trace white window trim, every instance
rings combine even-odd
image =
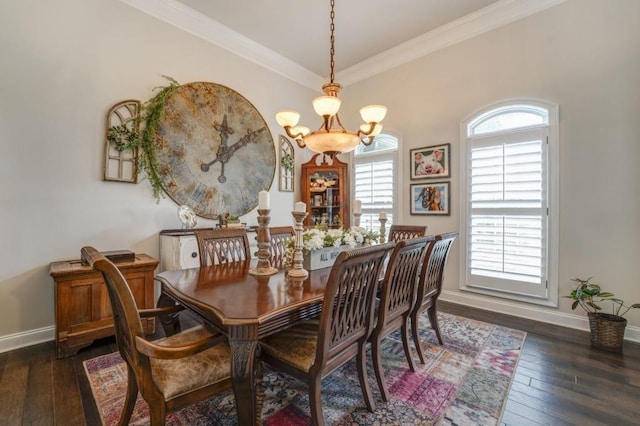
[[[356,156],[354,150],[350,154],[350,174],[353,178],[350,179],[350,193],[352,198],[350,202],[352,206],[355,199],[355,177],[356,157],[361,158],[372,158],[387,156],[392,156],[394,164],[393,177],[394,182],[393,189],[393,205],[392,212],[389,212],[398,224],[400,219],[398,215],[399,213],[398,207],[401,202],[403,202],[399,189],[401,186],[399,179],[400,174],[398,172],[402,166],[399,162],[401,161],[399,154],[402,149],[402,137],[397,133],[393,131],[385,131],[381,133],[395,137],[398,141],[398,145],[397,149],[393,151],[389,150],[389,151],[365,153]],[[387,223],[387,233],[389,226]],[[351,212],[352,218],[353,216],[353,212]]]
[[[507,299],[547,306],[557,307],[559,298],[558,270],[559,240],[559,176],[560,170],[559,153],[559,109],[558,105],[535,99],[510,99],[489,105],[477,110],[465,118],[460,125],[460,200],[460,240],[459,285],[460,290],[499,297]],[[492,110],[505,107],[511,105],[532,105],[546,108],[549,113],[548,148],[548,194],[549,206],[548,223],[549,223],[547,268],[548,276],[548,298],[537,298],[487,289],[468,286],[466,282],[467,250],[467,210],[468,206],[467,183],[468,170],[467,153],[468,125],[482,115]]]

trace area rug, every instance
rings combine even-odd
[[[395,333],[383,340],[383,363],[391,399],[386,403],[381,400],[370,362],[368,368],[371,388],[376,397],[376,410],[372,413],[367,411],[359,387],[355,362],[351,361],[322,381],[322,403],[325,423],[332,426],[373,425],[493,425],[498,424],[525,338],[525,332],[439,312],[439,320],[445,346],[439,345],[425,315],[421,320],[421,334],[426,363],[421,365],[416,357],[417,372],[410,372],[405,358],[399,333]],[[263,410],[263,424],[271,426],[311,425],[307,388],[300,381],[270,369],[265,364],[263,384],[264,399]],[[127,376],[126,366],[117,352],[85,361],[84,365],[98,409],[104,425],[116,425],[124,402]],[[233,394],[230,390],[221,395],[168,415],[166,425],[238,425]],[[139,395],[131,422],[135,425],[149,424],[148,405]]]

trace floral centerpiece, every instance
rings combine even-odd
[[[302,237],[303,249],[303,254],[305,258],[305,269],[318,269],[312,267],[310,260],[313,255],[318,254],[320,260],[317,264],[321,267],[327,267],[332,265],[335,258],[340,251],[360,245],[369,245],[377,242],[379,238],[379,233],[375,231],[370,231],[361,227],[352,227],[347,230],[342,228],[325,230],[319,227],[303,231]],[[286,241],[285,266],[287,270],[291,268],[293,259],[293,254],[295,246],[295,236]]]

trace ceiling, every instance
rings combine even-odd
[[[550,7],[566,0],[335,0],[335,61],[336,81],[345,84],[357,81],[444,47]],[[121,1],[299,82],[316,89],[327,80],[330,69],[330,0],[122,0]]]
[[[330,0],[181,0],[182,3],[198,11],[321,76],[329,76],[330,24]],[[498,0],[335,0],[335,70],[341,71],[393,47],[496,2]]]

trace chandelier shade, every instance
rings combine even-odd
[[[334,81],[334,65],[335,39],[334,34],[335,0],[330,0],[331,9],[330,28],[331,37],[330,42],[330,82],[322,87],[324,95],[316,97],[312,102],[314,110],[322,119],[322,124],[318,130],[312,131],[307,127],[298,125],[300,115],[297,111],[287,110],[279,111],[276,115],[276,122],[286,131],[287,135],[295,140],[300,148],[309,148],[312,152],[327,154],[331,156],[336,154],[349,152],[356,148],[360,142],[369,146],[382,129],[382,121],[385,117],[388,108],[382,105],[369,105],[360,109],[360,113],[364,122],[357,131],[348,131],[342,124],[338,114],[341,106],[341,101],[338,96],[342,86]]]

